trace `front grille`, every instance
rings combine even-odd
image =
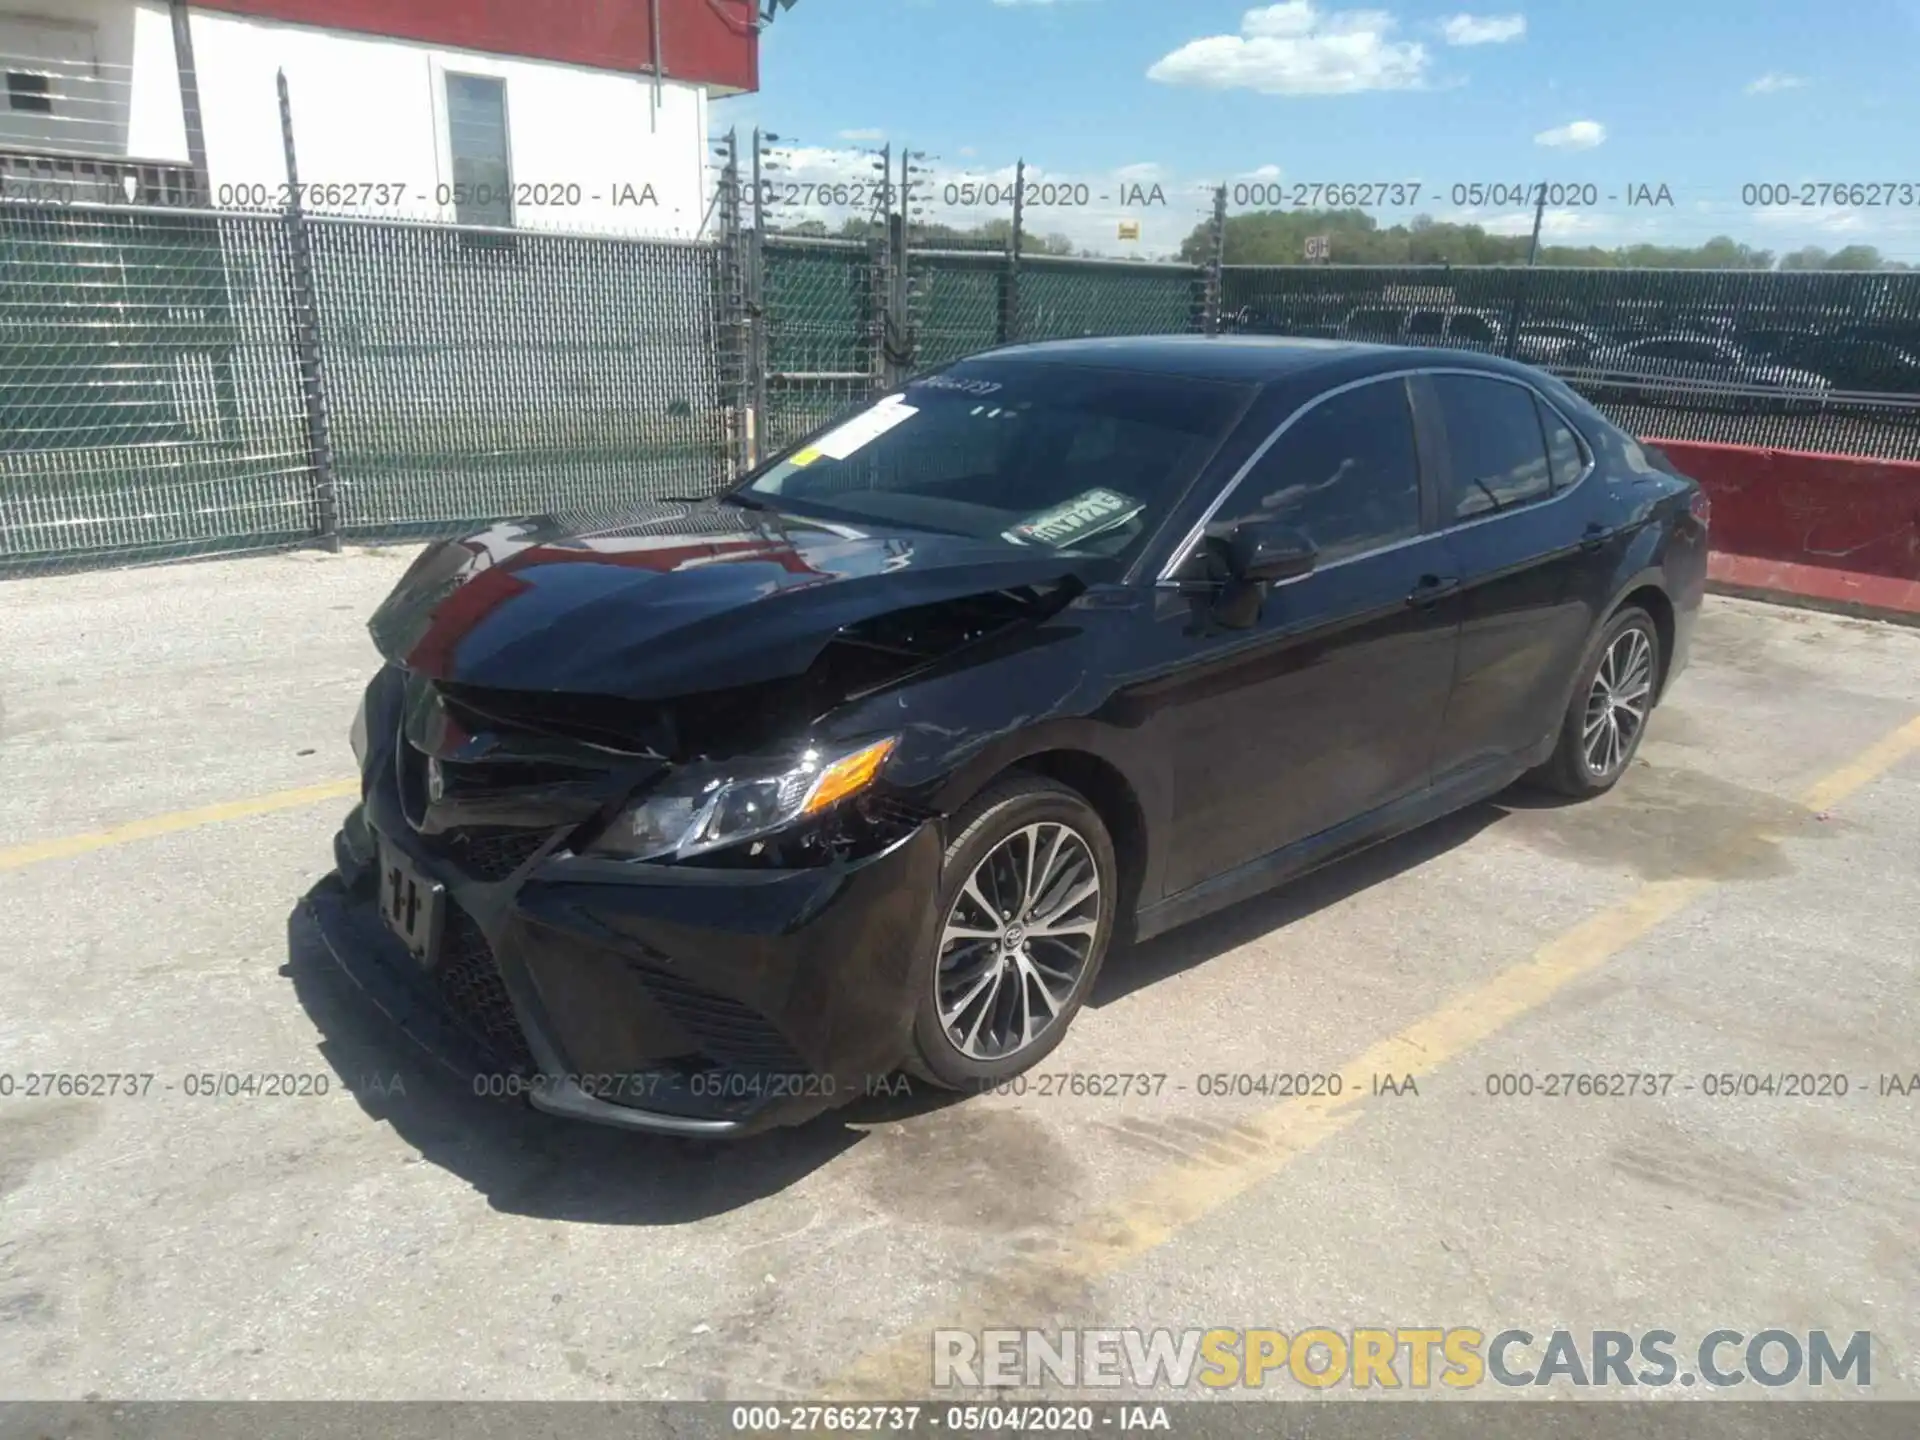
[[[475,920],[460,906],[449,901],[439,963],[433,972],[440,994],[460,1024],[521,1074],[535,1069],[532,1055],[517,1019],[491,947]]]
[[[551,832],[544,830],[470,828],[450,831],[438,836],[422,836],[422,840],[463,873],[477,879],[496,882],[507,879],[540,850]]]
[[[630,962],[633,970],[654,1000],[689,1034],[704,1055],[727,1066],[744,1070],[795,1075],[807,1073],[809,1068],[780,1033],[761,1013],[738,1001],[701,988],[681,976],[652,965]]]

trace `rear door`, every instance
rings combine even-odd
[[[1458,614],[1448,594],[1445,541],[1431,533],[1407,382],[1390,376],[1337,390],[1291,420],[1223,501],[1206,528],[1220,534],[1244,518],[1267,517],[1302,530],[1320,550],[1316,571],[1270,589],[1261,617],[1249,631],[1206,624],[1205,603],[1164,591],[1149,649],[1178,657],[1170,682],[1156,687],[1176,811],[1164,889],[1171,894],[1427,786],[1433,741],[1451,684]]]
[[[1571,424],[1527,383],[1487,373],[1435,372],[1416,380],[1416,406],[1436,458],[1442,532],[1461,586],[1462,609],[1456,675],[1433,761],[1436,783],[1473,768],[1500,764],[1542,739],[1557,724],[1565,690],[1604,604],[1626,538],[1606,529],[1603,488],[1586,482],[1592,461]]]

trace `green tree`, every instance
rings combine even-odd
[[[1326,236],[1331,263],[1361,265],[1445,265],[1470,266],[1525,264],[1532,237],[1494,234],[1477,225],[1435,221],[1430,215],[1416,215],[1410,222],[1382,228],[1372,216],[1357,210],[1326,211],[1262,211],[1230,216],[1225,223],[1224,262],[1239,265],[1303,265],[1309,237]],[[1643,244],[1610,249],[1543,244],[1537,259],[1541,265],[1594,267],[1770,269],[1776,263],[1774,254],[1720,235],[1694,247]],[[1189,263],[1205,263],[1211,254],[1211,226],[1198,225],[1181,245],[1181,258]],[[1867,269],[1886,267],[1872,247],[1851,247],[1841,254],[1856,252],[1844,268]],[[1823,258],[1820,268],[1833,268],[1832,258]]]

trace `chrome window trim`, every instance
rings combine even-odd
[[[1563,487],[1557,487],[1547,499],[1522,507],[1531,510],[1555,504],[1581,487],[1597,467],[1597,456],[1566,412],[1547,395],[1524,378],[1462,366],[1433,365],[1361,377],[1318,394],[1289,414],[1243,463],[1169,555],[1154,583],[1156,588],[1177,588],[1181,583],[1172,574],[1199,541],[1213,518],[1277,441],[1302,418],[1328,400],[1370,384],[1407,381],[1418,376],[1457,374],[1503,382],[1523,389],[1560,418],[1574,437],[1586,462],[1579,475]],[[1476,526],[1517,512],[1499,511],[1456,522],[1316,567],[1312,574],[1391,551],[1439,535]],[[1410,415],[1417,430],[1419,420]]]

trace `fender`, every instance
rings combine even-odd
[[[1061,717],[1003,736],[971,754],[957,766],[935,794],[934,807],[949,816],[990,785],[997,776],[1043,754],[1062,752],[1089,756],[1113,770],[1129,793],[1136,815],[1140,852],[1136,858],[1134,905],[1158,899],[1159,879],[1164,870],[1163,838],[1170,833],[1172,804],[1170,773],[1162,748],[1151,744],[1151,730],[1120,727],[1087,717]]]

